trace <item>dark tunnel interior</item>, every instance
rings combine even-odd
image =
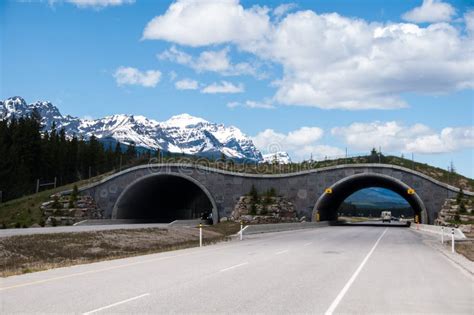
[[[136,183],[127,190],[121,198],[117,206],[116,219],[131,219],[141,221],[167,223],[177,220],[184,220],[200,218],[203,213],[211,213],[213,208],[211,202],[203,190],[197,185],[189,180],[178,176],[168,175],[160,175],[146,178]]]
[[[359,190],[371,187],[376,187],[388,189],[396,193],[406,200],[413,210],[415,215],[418,215],[420,219],[423,210],[422,206],[414,195],[408,194],[407,187],[394,180],[386,177],[374,175],[365,175],[363,176],[356,176],[341,182],[332,187],[332,193],[325,193],[321,198],[316,207],[316,211],[319,211],[320,221],[333,221],[337,220],[337,211],[346,198]]]

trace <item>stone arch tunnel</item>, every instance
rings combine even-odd
[[[419,216],[423,223],[433,223],[446,198],[456,196],[458,188],[445,184],[418,172],[399,166],[379,164],[342,165],[287,174],[270,175],[237,173],[191,164],[158,164],[138,166],[115,174],[97,183],[81,188],[81,193],[91,195],[104,212],[105,219],[145,219],[167,221],[178,219],[196,218],[203,212],[212,212],[214,224],[224,217],[229,217],[235,205],[241,196],[247,194],[253,184],[261,192],[274,188],[281,195],[293,203],[298,216],[315,219],[315,214],[319,211],[321,220],[333,220],[339,204],[354,191],[367,187],[380,187],[390,189],[405,198]],[[468,195],[474,196],[473,192],[464,192]],[[328,188],[332,190],[331,194],[326,193]]]
[[[385,188],[394,192],[406,200],[413,210],[415,215],[419,217],[422,222],[428,222],[428,217],[427,212],[423,202],[414,190],[399,180],[386,175],[372,173],[366,174],[362,173],[346,177],[335,183],[324,192],[317,201],[313,210],[313,217],[319,214],[320,220],[328,220],[330,221],[337,220],[337,210],[347,197],[360,190],[371,187]]]
[[[138,179],[124,190],[115,203],[112,213],[112,219],[123,219],[142,220],[165,223],[171,222],[175,220],[183,220],[201,218],[204,214],[213,213],[217,216],[217,207],[212,197],[206,188],[192,178],[181,174],[159,174],[151,174]]]

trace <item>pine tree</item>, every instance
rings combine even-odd
[[[463,201],[464,197],[463,189],[461,187],[458,193],[456,198],[456,202],[458,205]]]
[[[462,213],[466,213],[466,209],[464,201],[465,200],[461,200],[459,204],[459,212]]]
[[[257,203],[259,198],[257,189],[256,188],[253,184],[252,184],[249,194],[249,195],[251,198],[253,202]]]
[[[126,151],[125,154],[127,162],[127,164],[132,163],[137,159],[137,153],[135,143],[132,141],[128,146]]]
[[[69,140],[64,130],[57,131],[55,122],[52,126],[50,131],[42,130],[41,118],[36,110],[30,117],[14,118],[0,121],[0,188],[4,202],[34,192],[37,179],[53,181],[54,177],[58,178],[58,184],[66,184],[89,176],[89,166],[91,170],[91,176],[111,170],[115,163],[115,154],[109,146],[108,151],[94,136],[87,142],[74,136]]]
[[[381,162],[382,164],[384,161],[384,156],[374,148],[373,148],[370,153],[369,159],[369,163],[377,163]]]
[[[75,207],[76,202],[78,197],[78,189],[77,185],[74,185],[72,191],[70,195],[69,202],[69,207],[70,209]]]

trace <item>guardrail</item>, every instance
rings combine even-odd
[[[248,225],[245,230],[246,235],[263,233],[278,232],[296,230],[321,227],[330,226],[328,221],[323,222],[311,222],[289,223],[263,224],[253,225]]]
[[[447,227],[431,225],[421,224],[411,224],[410,228],[417,230],[436,234],[440,236],[440,237],[444,234],[444,235],[448,240],[451,236],[452,231],[454,231],[454,238],[457,239],[466,239],[466,237],[462,231],[460,229],[456,228]]]

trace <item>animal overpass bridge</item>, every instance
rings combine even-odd
[[[155,220],[159,222],[168,222],[178,219],[187,219],[198,218],[202,212],[212,212],[214,223],[219,222],[220,218],[229,217],[240,197],[248,193],[253,184],[260,193],[274,187],[277,193],[293,203],[298,216],[305,216],[315,221],[317,212],[320,220],[335,220],[337,216],[337,209],[346,198],[358,190],[371,187],[385,188],[394,191],[407,201],[423,223],[433,224],[446,198],[452,198],[458,193],[459,189],[407,168],[392,165],[376,164],[341,165],[337,166],[277,175],[238,173],[190,164],[155,164],[134,167],[115,174],[89,186],[81,188],[80,193],[90,195],[104,212],[104,218],[112,219]],[[474,194],[466,191],[469,196]]]

